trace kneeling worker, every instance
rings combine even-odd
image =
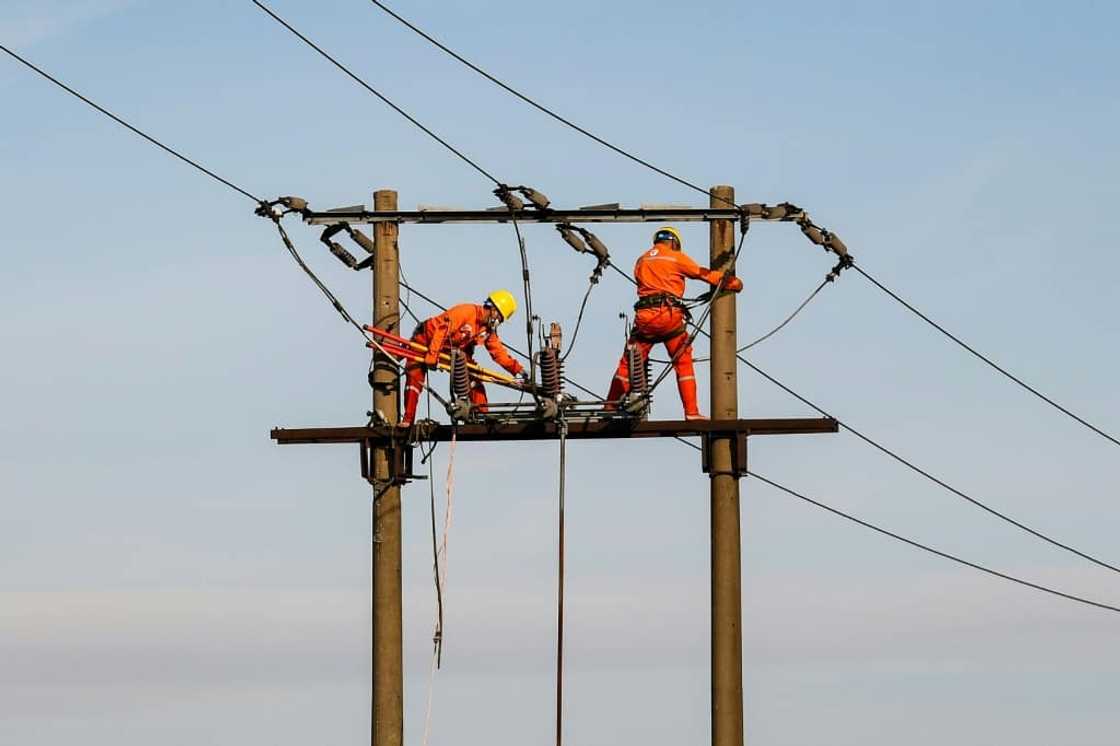
[[[471,363],[476,345],[482,343],[496,363],[513,375],[523,377],[524,367],[511,356],[497,334],[498,325],[512,316],[517,306],[514,296],[508,290],[495,290],[482,305],[466,303],[453,306],[441,314],[419,324],[411,337],[412,341],[426,347],[428,351],[423,361],[411,361],[405,365],[406,378],[405,409],[400,425],[410,426],[414,420],[419,400],[427,374],[427,367],[436,367],[441,353],[454,348],[462,351]],[[486,390],[480,381],[472,377],[470,392],[470,402],[484,412],[487,401]]]
[[[663,342],[672,360],[686,419],[702,419],[698,405],[691,346],[687,327],[688,313],[682,301],[687,279],[703,280],[714,287],[724,280],[725,273],[702,267],[681,250],[682,244],[679,232],[674,227],[663,227],[654,234],[652,247],[640,256],[635,265],[634,277],[637,282],[638,300],[634,307],[636,313],[628,346],[636,347],[644,364],[654,344]],[[629,392],[628,356],[624,350],[607,397],[610,402],[617,403]],[[738,277],[727,276],[722,289],[738,293],[744,287]]]

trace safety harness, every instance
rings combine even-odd
[[[636,325],[631,329],[630,340],[656,344],[671,340],[682,334],[687,333],[687,323],[692,319],[688,308],[680,297],[667,293],[658,293],[640,297],[633,307],[636,312],[649,309],[660,308],[677,308],[683,312],[684,320],[680,326],[664,334],[650,335],[641,332]]]

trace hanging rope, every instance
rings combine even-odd
[[[430,668],[423,741],[423,746],[428,746],[430,736],[432,708],[433,704],[435,671],[441,666],[443,637],[443,591],[446,587],[448,572],[448,541],[452,518],[454,482],[454,461],[457,439],[457,428],[452,431],[448,454],[448,462],[445,483],[446,500],[441,542],[436,550],[434,487],[431,487],[432,503],[432,526],[433,548],[437,593],[437,615],[435,631],[433,635],[433,652]],[[429,461],[429,479],[434,471]]]

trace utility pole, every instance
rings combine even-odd
[[[394,485],[390,465],[390,444],[381,444],[373,447],[372,469],[374,496],[372,511],[372,673],[371,746],[403,746],[403,694],[402,543],[400,486]],[[372,275],[373,325],[399,332],[399,280],[398,225],[392,221],[374,225],[375,254]],[[372,379],[374,417],[379,411],[394,425],[399,418],[399,386],[396,367],[391,359],[374,349]],[[379,189],[373,196],[375,210],[397,210],[397,191]]]
[[[711,717],[713,746],[744,746],[742,672],[741,552],[739,479],[746,453],[739,454],[734,437],[713,436],[710,446],[711,588]],[[713,420],[738,420],[736,295],[727,292],[712,302],[710,318],[711,349],[710,386],[710,410]],[[724,271],[734,271],[735,221],[714,219],[710,224],[710,267]],[[710,191],[710,207],[734,205],[734,189],[729,186],[713,186]]]
[[[711,350],[710,420],[646,420],[605,410],[601,400],[581,401],[560,396],[551,415],[531,405],[492,403],[485,422],[469,421],[424,428],[423,442],[497,442],[542,440],[692,437],[700,439],[701,469],[710,478],[711,559],[711,733],[713,746],[744,746],[742,655],[741,554],[739,479],[746,475],[749,436],[836,433],[840,424],[831,418],[738,419],[736,295],[724,293],[712,300],[710,318]],[[795,223],[813,243],[824,246],[842,259],[834,273],[851,263],[840,240],[814,225],[803,210],[789,203],[735,205],[732,186],[713,186],[708,207],[624,208],[615,202],[568,210],[534,205],[511,209],[445,209],[404,211],[397,209],[397,192],[385,190],[374,192],[374,209],[346,208],[326,211],[298,210],[306,223],[337,231],[340,223],[351,227],[369,224],[374,226],[372,332],[390,335],[407,344],[400,330],[398,233],[400,224],[427,225],[522,222],[538,224],[708,222],[710,226],[710,266],[716,270],[735,271],[735,226],[750,221]],[[373,580],[372,713],[371,746],[403,746],[403,662],[400,485],[416,478],[411,469],[416,434],[395,425],[399,415],[399,386],[396,367],[387,356],[375,351],[372,372],[374,421],[362,426],[272,429],[271,438],[282,444],[336,443],[358,445],[362,477],[374,483],[372,572]],[[353,269],[364,269],[367,264],[333,248],[332,252]],[[569,419],[563,413],[580,414]]]

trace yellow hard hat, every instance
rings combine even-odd
[[[510,320],[517,308],[517,303],[515,297],[508,290],[502,289],[493,291],[487,298],[487,301],[496,308],[504,321]]]
[[[656,231],[653,237],[653,243],[657,243],[670,240],[675,240],[678,249],[683,248],[683,241],[678,230],[671,226],[664,226]]]

